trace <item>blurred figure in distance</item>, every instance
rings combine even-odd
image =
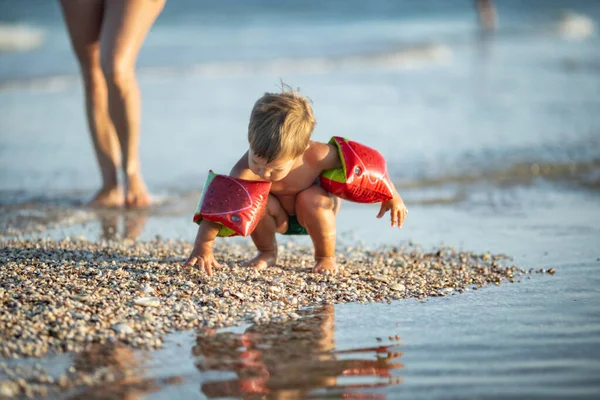
[[[497,12],[492,0],[476,0],[475,3],[478,14],[479,20],[480,25],[483,30],[487,32],[491,32],[496,30],[498,25]]]

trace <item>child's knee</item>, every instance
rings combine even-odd
[[[296,197],[296,210],[298,214],[313,215],[331,212],[335,214],[340,205],[336,202],[336,198],[332,196],[319,186],[313,186],[298,193]]]
[[[262,218],[272,218],[275,222],[276,232],[281,233],[286,232],[288,228],[288,218],[287,214],[276,197],[272,195],[269,195],[266,211]]]

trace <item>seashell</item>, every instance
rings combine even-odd
[[[142,297],[135,300],[134,299],[134,304],[139,305],[145,307],[159,307],[160,305],[160,300],[156,297]]]
[[[90,297],[90,295],[86,294],[73,294],[69,296],[72,300],[83,301],[81,302],[88,300]]]
[[[395,291],[405,291],[405,285],[398,283],[396,283],[389,286],[389,289]]]
[[[443,288],[439,290],[438,289],[438,294],[443,296],[453,294],[455,290],[454,288],[448,287],[447,288]]]

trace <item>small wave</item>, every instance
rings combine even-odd
[[[40,46],[44,40],[44,33],[42,30],[25,25],[0,23],[0,52],[7,51],[30,51]]]
[[[560,35],[568,39],[579,40],[585,39],[591,36],[595,30],[595,25],[593,20],[587,16],[569,11],[565,11],[560,17],[556,27],[557,30]]]
[[[379,53],[351,55],[336,57],[323,57],[288,59],[278,59],[266,61],[220,62],[199,64],[187,67],[142,68],[138,73],[139,77],[162,78],[179,77],[183,75],[205,77],[241,77],[270,74],[287,74],[291,73],[308,74],[323,74],[343,70],[356,70],[372,68],[381,69],[407,69],[446,62],[451,59],[452,53],[450,48],[442,44],[433,43],[420,45]],[[0,82],[0,91],[18,91],[22,90],[43,91],[60,91],[78,83],[80,78],[76,75],[57,75],[37,78],[27,78]]]
[[[524,185],[531,184],[534,180],[541,178],[556,182],[566,182],[595,191],[600,189],[600,159],[594,159],[589,161],[571,162],[564,163],[558,162],[518,162],[505,168],[458,175],[450,175],[406,181],[397,183],[398,187],[406,189],[419,189],[439,187],[455,184],[464,186],[485,183],[499,186]]]
[[[439,44],[426,44],[404,49],[378,53],[353,55],[338,57],[321,57],[298,59],[280,59],[263,62],[237,62],[199,65],[189,71],[195,75],[242,75],[242,76],[259,74],[284,73],[322,74],[340,70],[350,70],[372,68],[394,69],[399,68],[415,68],[427,64],[442,62],[449,60],[452,54],[451,50],[447,46]]]

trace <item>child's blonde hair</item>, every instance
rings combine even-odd
[[[316,123],[312,110],[309,99],[302,96],[288,86],[282,83],[281,93],[266,93],[256,101],[251,113],[248,129],[248,139],[250,147],[256,156],[270,162],[279,158],[297,158],[305,151]]]

